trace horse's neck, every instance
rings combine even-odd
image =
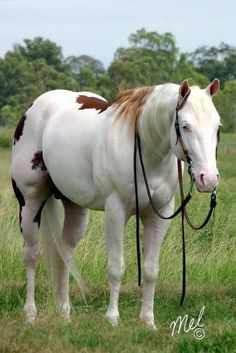
[[[143,149],[143,153],[151,163],[160,162],[164,159],[169,155],[171,151],[170,140],[170,132],[173,121],[176,104],[176,98],[175,89],[168,97],[159,104],[155,104],[155,100],[162,99],[160,92],[155,92],[144,108],[142,114],[139,119],[138,125]]]

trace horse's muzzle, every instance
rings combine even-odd
[[[219,181],[220,177],[218,171],[214,172],[203,172],[195,174],[195,181],[196,187],[199,192],[212,192],[217,185]]]

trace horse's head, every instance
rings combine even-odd
[[[186,156],[190,157],[197,189],[201,192],[209,192],[213,190],[219,181],[219,173],[216,164],[216,152],[218,140],[220,124],[220,118],[212,101],[212,97],[219,91],[220,83],[216,78],[205,90],[195,86],[190,88],[187,80],[183,81],[180,86],[176,113],[171,130],[171,144],[174,154],[181,160],[186,161]]]

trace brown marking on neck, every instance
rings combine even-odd
[[[89,97],[85,95],[81,95],[77,97],[76,102],[77,103],[83,105],[78,109],[80,110],[89,109],[93,109],[100,110],[99,114],[107,109],[110,105],[110,103],[104,100],[94,97]]]
[[[143,107],[147,100],[147,99],[153,91],[155,87],[156,86],[146,86],[148,87],[144,87],[136,89],[131,89],[120,92],[119,94],[113,103],[113,106],[117,114],[117,119],[125,119],[131,126],[135,126],[136,122],[138,119],[141,113]]]
[[[23,133],[24,124],[26,119],[26,115],[24,114],[21,118],[16,128],[14,133],[14,137],[13,144],[15,145],[17,141],[19,141],[20,138]]]

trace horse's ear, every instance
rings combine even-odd
[[[186,80],[182,81],[182,82],[179,89],[179,97],[180,99],[184,99],[188,97],[186,96],[188,96],[190,92],[190,88],[188,82],[188,80]]]
[[[179,89],[179,93],[178,102],[177,108],[180,109],[186,101],[190,93],[190,88],[188,82],[188,80],[183,80],[181,84]]]
[[[211,83],[206,89],[207,93],[212,97],[217,94],[220,88],[220,81],[218,79],[214,79]]]

